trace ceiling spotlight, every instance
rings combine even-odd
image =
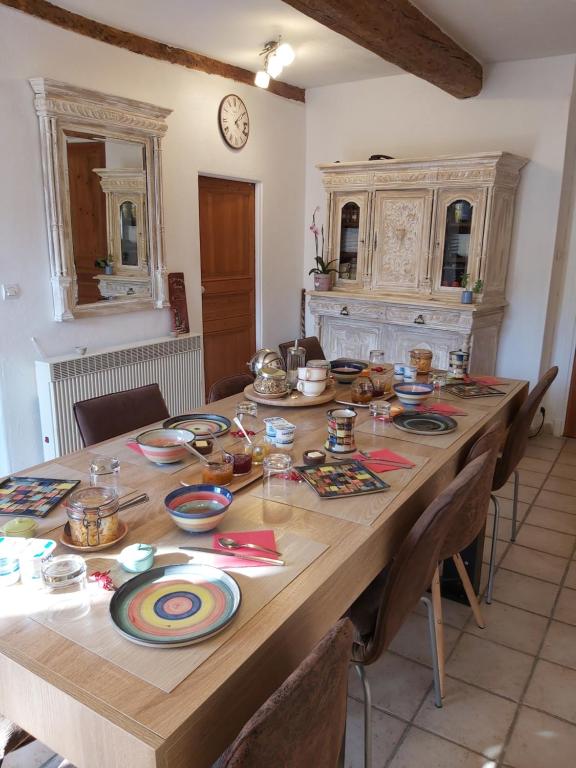
[[[266,59],[266,71],[271,77],[276,78],[280,75],[283,69],[283,65],[277,53],[273,51]]]
[[[284,66],[290,65],[295,59],[295,53],[291,45],[287,43],[281,43],[280,38],[277,40],[268,41],[260,53],[264,58],[264,70],[258,71],[255,77],[255,84],[263,88],[268,88],[270,77],[275,78],[279,77],[283,70]]]
[[[265,71],[261,70],[256,73],[255,80],[255,85],[262,88],[268,88],[270,80],[270,75]]]
[[[276,54],[283,66],[288,66],[293,63],[295,57],[295,53],[292,47],[289,43],[281,43],[276,50]]]

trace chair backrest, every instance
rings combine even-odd
[[[254,378],[249,374],[245,373],[241,373],[219,379],[211,385],[206,402],[210,403],[243,392],[244,388],[253,382]]]
[[[409,532],[390,565],[385,585],[378,597],[379,602],[374,629],[370,635],[358,639],[353,648],[353,659],[368,665],[379,658],[389,645],[402,625],[407,615],[411,612],[431,583],[445,539],[462,509],[474,496],[478,482],[490,468],[491,454],[487,452],[465,466],[450,484],[425,510]]]
[[[494,478],[493,490],[497,490],[505,484],[523,456],[525,452],[529,436],[530,427],[538,409],[547,391],[558,374],[558,367],[552,367],[543,376],[530,393],[516,414],[507,434],[501,457],[497,460]]]
[[[336,768],[345,726],[348,670],[352,644],[352,625],[348,619],[342,619],[329,631],[312,652],[250,719],[233,743],[217,761],[212,768],[269,768],[274,765],[286,768],[302,768],[307,765],[316,768]]]
[[[309,337],[298,339],[298,346],[305,348],[305,361],[314,360],[322,360],[326,359],[324,352],[320,344],[319,340],[316,336]],[[287,358],[287,349],[294,347],[294,341],[290,341],[279,344],[279,350],[286,364]]]
[[[157,383],[141,387],[109,394],[75,403],[73,407],[74,414],[84,445],[89,446],[162,420],[168,418],[169,413]]]
[[[0,714],[0,766],[4,757],[10,752],[24,745],[25,744],[35,739],[27,733],[16,724]]]
[[[465,466],[484,454],[488,454],[489,458],[481,474],[475,482],[475,493],[468,500],[454,520],[453,524],[447,534],[442,547],[439,560],[444,560],[459,552],[469,545],[478,535],[485,525],[488,511],[495,467],[504,432],[503,424],[499,422],[489,427],[474,443],[465,460]]]

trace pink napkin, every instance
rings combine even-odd
[[[431,404],[425,403],[416,407],[415,411],[422,413],[436,413],[446,415],[466,415],[466,412],[452,405],[443,403],[433,403]]]
[[[140,455],[143,455],[140,445],[134,440],[129,440],[126,444],[127,447],[132,450],[136,453]]]
[[[352,455],[352,459],[362,462],[367,468],[374,472],[379,473],[398,470],[404,468],[410,468],[416,466],[413,462],[387,449],[376,450],[370,452],[370,458],[364,456],[358,453]],[[371,462],[370,459],[382,459],[394,462],[393,464],[387,464],[384,462]],[[396,466],[397,463],[402,463],[402,467]]]
[[[278,559],[282,559],[280,556],[250,548],[240,548],[236,550],[231,550],[221,546],[218,542],[218,538],[223,536],[234,539],[241,543],[246,542],[264,546],[270,549],[277,549],[274,530],[258,530],[256,531],[241,531],[237,532],[227,531],[214,533],[212,547],[218,549],[228,552],[235,552],[249,556],[257,556]],[[211,555],[212,560],[211,565],[220,568],[261,567],[269,564],[262,563],[224,556],[215,555]]]

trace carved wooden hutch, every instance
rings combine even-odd
[[[309,308],[315,322],[315,330],[329,359],[346,356],[367,360],[369,349],[385,349],[390,360],[407,361],[410,348],[431,348],[435,367],[448,367],[448,351],[461,348],[471,350],[471,371],[494,372],[499,332],[506,305],[505,290],[516,191],[520,170],[527,160],[501,151],[467,156],[453,156],[430,159],[372,161],[319,164],[327,194],[328,232],[326,257],[337,261],[338,271],[333,292],[309,292]],[[480,279],[484,286],[473,304],[462,304],[460,281],[467,274],[471,286]]]

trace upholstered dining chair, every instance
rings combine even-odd
[[[495,512],[493,541],[495,543],[500,512],[498,498],[493,494],[506,484],[513,474],[514,478],[511,537],[512,542],[516,541],[518,508],[519,474],[517,467],[525,452],[528,442],[531,424],[545,395],[558,373],[558,367],[554,366],[547,371],[532,390],[517,412],[507,432],[504,444],[500,455],[497,459],[492,487],[492,498]],[[492,593],[489,585],[487,603],[491,602]]]
[[[352,660],[362,684],[364,697],[364,767],[372,768],[371,693],[365,667],[377,661],[391,643],[404,621],[420,600],[426,605],[430,640],[436,706],[442,707],[440,670],[443,666],[436,640],[438,626],[442,624],[441,603],[434,603],[425,593],[431,585],[438,567],[444,544],[456,520],[475,498],[478,489],[487,484],[493,469],[493,455],[486,452],[465,466],[448,486],[424,511],[407,535],[389,566],[376,577],[350,608],[348,614],[354,625],[356,633],[353,649]]]
[[[324,360],[326,357],[318,338],[314,336],[298,339],[298,346],[305,348],[305,359],[306,363],[310,360]],[[287,359],[287,349],[294,347],[294,341],[290,341],[279,344],[279,350],[285,363]]]
[[[249,720],[235,740],[218,759],[212,768],[269,768],[274,765],[283,768],[302,768],[310,766],[317,768],[337,768],[345,729],[348,667],[351,651],[353,630],[350,621],[346,618],[339,621],[324,637],[310,654]]]
[[[74,415],[85,447],[168,418],[169,413],[157,383],[141,387],[109,394],[75,403],[73,407]]]
[[[207,403],[211,403],[233,395],[241,393],[247,385],[251,384],[254,380],[253,376],[247,373],[241,373],[230,376],[221,378],[214,382],[210,388],[207,399]]]
[[[34,738],[10,720],[0,714],[0,766],[2,765],[4,757],[9,753],[17,749],[34,740]]]

